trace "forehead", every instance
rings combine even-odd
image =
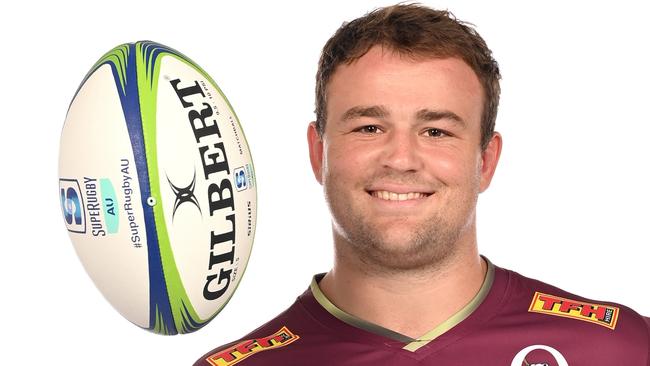
[[[339,119],[347,109],[357,106],[383,105],[391,112],[398,114],[412,114],[423,109],[438,110],[448,110],[457,114],[466,121],[479,124],[482,108],[483,92],[479,79],[471,68],[460,58],[432,58],[428,57],[414,58],[399,54],[391,50],[377,46],[370,49],[365,55],[351,63],[339,65],[332,76],[327,92],[328,119]]]

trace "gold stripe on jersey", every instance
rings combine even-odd
[[[432,330],[417,339],[412,338],[378,325],[359,318],[340,309],[329,300],[321,291],[315,275],[310,286],[311,291],[315,298],[322,307],[331,314],[340,320],[350,325],[406,344],[403,349],[414,352],[418,349],[424,346],[461,322],[474,312],[483,301],[489,292],[494,279],[494,266],[487,258],[483,257],[487,264],[488,268],[486,276],[482,285],[475,297],[464,307],[458,312]]]
[[[329,300],[321,291],[315,275],[311,283],[310,288],[315,298],[324,309],[340,320],[348,324],[361,329],[405,343],[414,341],[414,339],[376,324],[363,320],[340,309]]]
[[[413,352],[429,343],[461,322],[474,312],[487,296],[491,288],[494,278],[495,267],[490,261],[485,258],[488,268],[484,282],[478,292],[468,304],[455,314],[432,330],[402,348]]]

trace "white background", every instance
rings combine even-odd
[[[2,325],[0,364],[105,365],[187,365],[212,348],[244,335],[291,304],[308,285],[312,274],[328,270],[332,262],[329,215],[308,164],[305,125],[313,119],[314,76],[321,46],[340,24],[389,1],[268,2],[192,2],[115,1],[77,4],[62,1],[5,3],[0,11],[1,62],[1,200],[0,265]],[[85,73],[102,54],[119,43],[151,39],[182,51],[204,68],[219,83],[239,115],[252,150],[258,177],[259,208],[258,227],[253,255],[239,289],[226,309],[204,329],[189,335],[163,337],[143,331],[119,316],[95,289],[76,256],[61,219],[57,190],[58,141],[68,104]],[[587,297],[620,302],[650,316],[650,242],[649,225],[650,91],[648,11],[633,1],[580,6],[549,0],[535,5],[501,5],[491,2],[427,1],[437,8],[449,8],[461,19],[474,23],[493,51],[502,69],[502,99],[497,125],[506,143],[493,185],[479,200],[479,249],[495,263]]]

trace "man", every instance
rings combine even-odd
[[[476,203],[479,194],[488,188],[500,156],[502,138],[494,129],[500,91],[498,66],[482,38],[471,28],[447,13],[415,5],[400,5],[379,9],[342,26],[324,47],[317,76],[316,97],[317,121],[307,127],[311,164],[317,181],[322,184],[331,213],[335,251],[335,267],[325,275],[315,275],[309,289],[285,312],[238,341],[215,349],[198,360],[196,365],[481,365],[650,365],[650,320],[621,305],[591,301],[498,267],[479,255],[476,240]]]

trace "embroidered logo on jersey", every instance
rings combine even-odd
[[[298,335],[294,334],[286,327],[282,327],[279,331],[267,337],[247,340],[241,342],[235,345],[210,356],[206,360],[209,364],[216,366],[227,366],[234,365],[251,356],[257,353],[274,349],[286,346],[300,338]]]
[[[603,326],[613,330],[615,329],[619,313],[619,308],[607,305],[587,303],[588,302],[577,301],[546,294],[536,292],[530,305],[529,312],[533,312],[564,317],[576,319],[589,322]]]
[[[525,348],[517,353],[510,366],[569,366],[568,362],[562,354],[552,347],[544,345],[533,345]]]

